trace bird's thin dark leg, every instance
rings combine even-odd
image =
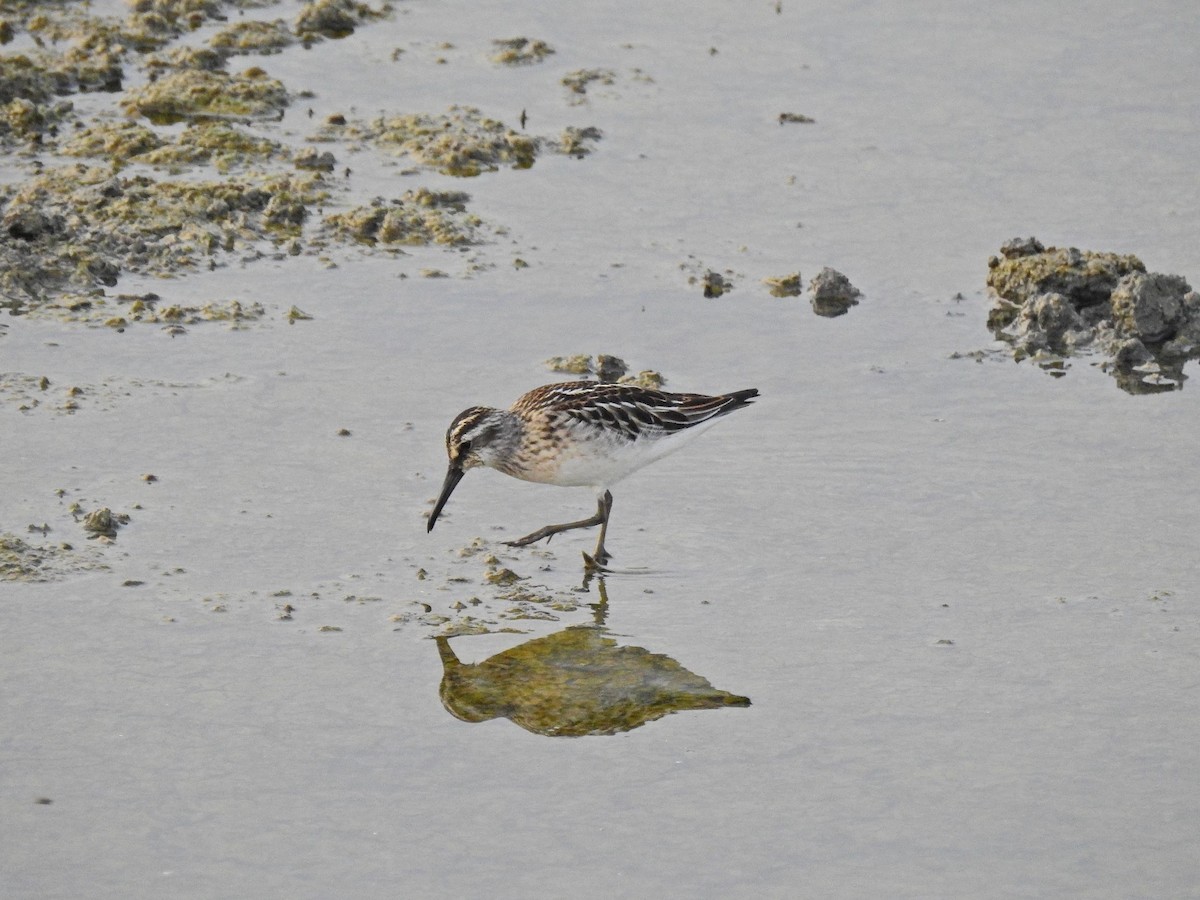
[[[612,556],[604,548],[604,542],[613,501],[611,492],[606,490],[599,502],[598,515],[602,513],[603,518],[596,548],[593,558],[597,564],[602,565]]]
[[[608,526],[608,514],[612,509],[612,492],[605,491],[596,507],[596,514],[589,518],[582,518],[577,522],[567,522],[558,526],[547,526],[514,541],[503,541],[511,547],[526,547],[545,538],[551,538],[561,532],[568,532],[577,528],[591,528],[595,526],[600,526],[600,544],[596,546],[596,551],[603,553],[607,559],[608,554],[604,552],[604,533]]]

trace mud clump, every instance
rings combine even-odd
[[[994,298],[988,324],[996,338],[1008,344],[1015,360],[1031,359],[1055,376],[1065,374],[1068,358],[1094,352],[1106,357],[1101,366],[1115,376],[1121,388],[1131,393],[1151,393],[1178,388],[1184,379],[1183,366],[1190,359],[1200,358],[1200,297],[1181,276],[1148,272],[1137,256],[1044,246],[1035,238],[1009,240],[989,262],[987,284]]]
[[[115,514],[107,506],[88,513],[83,519],[82,526],[91,538],[106,538],[110,540],[115,539],[118,529],[130,521],[130,517],[126,514]]]
[[[768,288],[769,292],[772,296],[781,298],[795,296],[800,296],[803,292],[803,284],[800,272],[797,272],[782,276],[772,276],[761,279]]]
[[[280,81],[271,78],[259,69],[252,68],[238,75],[204,69],[185,69],[171,73],[128,94],[123,105],[128,114],[144,116],[155,124],[165,125],[187,120],[218,119],[279,119],[289,102],[289,94]]]
[[[571,356],[551,357],[544,362],[547,368],[554,372],[592,377],[601,382],[634,385],[648,389],[661,390],[667,380],[660,372],[653,370],[643,370],[635,374],[629,373],[629,365],[622,359],[612,355],[598,354],[594,357],[586,354],[576,354]]]
[[[61,153],[69,156],[107,159],[117,170],[132,162],[176,170],[195,165],[210,164],[221,173],[286,157],[285,149],[273,140],[259,137],[224,121],[200,121],[191,123],[171,141],[167,141],[154,131],[138,122],[101,122],[81,130],[60,148]]]
[[[813,312],[824,317],[836,317],[846,314],[852,306],[858,305],[861,292],[853,286],[847,277],[836,270],[825,267],[810,281],[809,288]]]
[[[388,201],[378,199],[370,205],[327,216],[324,220],[325,227],[334,237],[370,245],[416,245],[435,244],[462,246],[476,243],[482,220],[465,210],[469,195],[462,192],[432,191],[423,188],[406,192],[402,197]]]
[[[384,17],[390,13],[391,5],[385,3],[378,9],[374,9],[366,4],[352,0],[315,0],[306,4],[297,16],[294,25],[296,33],[307,45],[326,38],[336,39],[348,36],[354,32],[359,25]]]
[[[559,138],[539,138],[517,132],[500,121],[484,116],[478,108],[453,105],[445,114],[407,114],[378,117],[366,122],[349,120],[340,116],[327,121],[311,139],[316,142],[342,141],[349,144],[370,146],[454,177],[473,177],[507,166],[518,169],[531,169],[539,153],[546,151],[578,157],[587,155],[602,135],[596,127],[567,128]]]
[[[0,291],[33,308],[48,303],[57,293],[114,285],[123,271],[171,277],[206,261],[215,266],[219,255],[241,250],[253,251],[260,241],[278,243],[299,237],[308,207],[325,196],[324,184],[316,173],[215,181],[156,181],[144,176],[124,178],[104,169],[79,166],[49,170],[21,185],[0,189]]]
[[[705,272],[700,280],[704,297],[710,299],[719,298],[734,288],[733,282],[717,271],[709,269]]]
[[[235,23],[219,31],[210,41],[210,46],[224,57],[241,54],[261,54],[265,55],[279,52],[295,43],[296,39],[282,20],[271,21],[248,20]]]
[[[58,580],[73,572],[79,572],[107,567],[93,556],[75,551],[71,544],[63,543],[55,545],[46,544],[39,546],[28,543],[12,533],[4,532],[0,534],[0,581],[43,582]]]
[[[611,86],[615,83],[616,75],[613,71],[605,69],[581,69],[569,73],[561,78],[561,84],[568,89],[572,104],[576,105],[584,102],[589,88],[596,84],[607,86]]]
[[[504,38],[491,41],[496,50],[491,59],[495,64],[514,66],[530,65],[542,62],[547,56],[555,53],[554,49],[544,41],[522,37]]]

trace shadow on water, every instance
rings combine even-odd
[[[714,688],[708,680],[687,670],[672,658],[637,646],[621,646],[605,629],[608,599],[603,577],[597,579],[600,601],[592,605],[594,621],[525,642],[476,664],[463,664],[454,653],[448,637],[435,638],[444,669],[439,693],[444,706],[452,715],[464,721],[476,723],[504,716],[532,733],[550,736],[610,735],[625,732],[677,711],[750,706],[750,699]]]

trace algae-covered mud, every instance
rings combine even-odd
[[[339,113],[301,131],[276,124],[302,92],[269,75],[269,57],[300,41],[318,55],[324,38],[345,38],[359,27],[391,18],[393,7],[337,0],[305,3],[293,22],[267,17],[279,3],[211,3],[131,3],[124,18],[89,15],[90,6],[7,4],[5,22],[17,51],[0,56],[0,144],[20,166],[0,183],[0,226],[8,239],[0,245],[0,288],[10,311],[120,327],[135,322],[203,321],[209,314],[173,301],[164,285],[164,311],[135,310],[127,317],[107,290],[132,274],[166,279],[264,257],[328,256],[339,245],[380,246],[461,245],[479,242],[482,219],[469,211],[467,194],[414,186],[364,205],[351,202],[350,167],[338,171],[338,160],[368,152],[403,158],[409,175],[433,172],[466,178],[507,166],[527,170],[544,151],[578,157],[591,153],[602,134],[592,126],[568,126],[558,136],[542,137],[517,131],[473,107],[453,105],[447,113],[391,113],[366,122]],[[505,64],[535,62],[553,52],[543,41],[499,40]],[[85,113],[68,97],[100,93],[108,98]],[[231,61],[260,56],[263,63],[233,70]],[[232,309],[228,318],[245,322],[256,317]],[[205,311],[235,301],[220,298],[202,306]]]
[[[1182,276],[1148,272],[1137,256],[1049,247],[1032,238],[1009,241],[989,263],[988,286],[995,299],[988,323],[998,338],[1010,344],[1015,359],[1029,358],[1054,374],[1063,374],[1069,357],[1094,353],[1104,357],[1104,368],[1112,373],[1121,389],[1134,394],[1173,390],[1183,385],[1185,363],[1200,357],[1200,297]]]

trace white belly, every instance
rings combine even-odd
[[[609,439],[602,433],[577,442],[569,450],[565,448],[556,471],[545,481],[562,486],[588,486],[596,488],[607,488],[637,470],[673,452],[710,427],[712,423],[705,423],[685,430],[656,437],[646,437],[630,442],[619,438]]]

